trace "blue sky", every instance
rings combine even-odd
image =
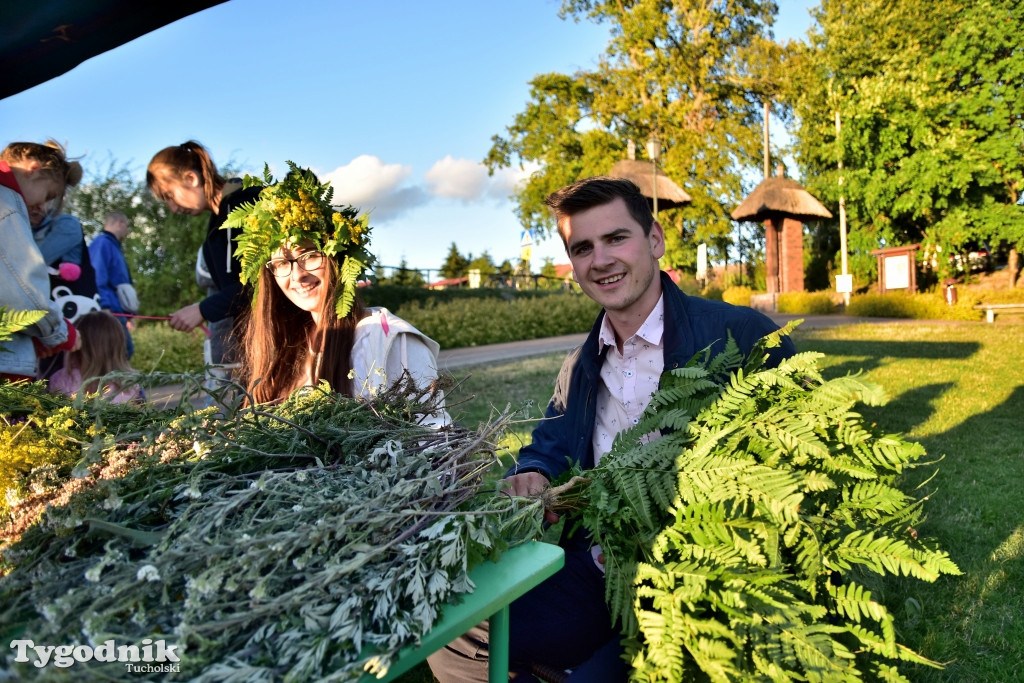
[[[217,164],[231,164],[245,172],[261,172],[265,161],[277,171],[290,159],[334,181],[335,198],[371,212],[372,250],[383,265],[396,266],[403,257],[413,267],[438,269],[453,241],[463,254],[489,252],[495,262],[518,257],[520,228],[507,198],[519,176],[513,170],[490,178],[479,163],[490,147],[491,136],[502,133],[528,101],[528,81],[537,73],[594,68],[608,40],[606,27],[558,19],[559,0],[338,1],[334,0],[232,0],[162,28],[88,61],[61,77],[0,101],[0,125],[5,141],[58,139],[89,168],[105,168],[112,160],[128,164],[141,177],[148,159],[162,147],[195,138],[210,149]],[[775,37],[798,39],[809,29],[811,0],[781,0]],[[549,239],[534,248],[535,264],[548,255],[558,262],[567,261],[558,239]]]

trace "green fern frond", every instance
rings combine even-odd
[[[755,343],[743,364],[742,369],[747,372],[753,372],[763,367],[769,350],[780,347],[784,337],[791,336],[793,331],[802,323],[802,318],[789,322],[781,328],[763,337]],[[731,340],[731,333],[728,338]]]
[[[866,668],[866,672],[872,680],[877,680],[883,683],[910,683],[910,680],[902,675],[899,671],[897,667],[878,662],[871,662]]]
[[[853,577],[861,573],[910,576],[932,581],[940,575],[960,573],[947,555],[915,535],[923,504],[898,489],[900,473],[919,462],[924,449],[895,435],[878,436],[855,409],[859,403],[883,403],[884,392],[855,375],[824,381],[817,367],[821,354],[798,354],[769,370],[763,366],[770,339],[743,361],[730,337],[725,353],[712,358],[707,348],[687,367],[667,371],[639,425],[622,434],[592,473],[591,505],[583,511],[584,523],[606,552],[606,595],[613,617],[624,625],[625,643],[634,665],[633,680],[665,682],[701,678],[713,680],[860,681],[872,670],[889,677],[893,660],[915,657],[898,648],[891,616]],[[643,437],[661,429],[662,437],[647,444]],[[847,583],[832,586],[838,572]]]
[[[11,339],[14,334],[36,323],[47,315],[47,311],[43,310],[19,311],[14,311],[0,305],[0,344]],[[0,351],[8,351],[1,346],[0,346]]]
[[[847,625],[846,630],[855,637],[864,651],[883,656],[889,659],[897,659],[899,655],[897,644],[892,636],[891,625],[891,620],[887,619],[880,622],[883,626],[888,622],[890,629],[881,636],[870,629],[859,623],[852,623]]]
[[[839,613],[847,616],[856,623],[860,623],[863,617],[879,622],[889,619],[889,615],[885,607],[873,600],[870,591],[855,583],[849,583],[839,586],[833,586],[830,582],[828,590],[833,599],[835,608]]]
[[[875,573],[912,576],[929,582],[935,581],[941,573],[940,568],[948,565],[940,558],[933,558],[931,553],[920,554],[900,540],[886,537],[876,537],[873,532],[866,532],[858,530],[847,534],[833,550],[832,556],[839,562],[841,568],[848,568],[854,565],[865,566]],[[926,555],[929,559],[924,561]]]

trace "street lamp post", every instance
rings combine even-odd
[[[658,208],[657,189],[657,160],[660,154],[660,142],[655,134],[652,134],[646,145],[647,152],[652,164],[652,184],[653,212],[654,218],[657,219]]]

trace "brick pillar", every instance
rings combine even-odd
[[[780,290],[780,232],[783,227],[781,218],[772,217],[765,221],[766,283],[767,294],[776,293],[784,290]]]
[[[788,216],[783,219],[780,240],[779,260],[780,282],[780,292],[804,292],[803,236],[802,231],[802,221]]]

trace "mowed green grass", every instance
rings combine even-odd
[[[798,331],[794,337],[799,350],[825,353],[820,365],[828,377],[858,372],[887,390],[891,400],[883,407],[862,407],[862,413],[882,431],[902,433],[924,445],[933,464],[907,474],[904,487],[926,497],[926,522],[917,529],[921,536],[933,538],[960,567],[964,575],[927,583],[903,577],[874,586],[875,596],[895,614],[898,641],[945,666],[943,671],[908,665],[904,673],[914,681],[1020,681],[1024,671],[1024,360],[1024,324],[938,323],[911,321],[901,324],[847,326],[829,329]],[[539,417],[550,396],[564,353],[466,370],[464,384],[452,394],[454,416],[468,426],[490,418],[492,408],[524,405],[533,418]],[[512,453],[529,440],[530,422],[517,424],[504,442]]]

